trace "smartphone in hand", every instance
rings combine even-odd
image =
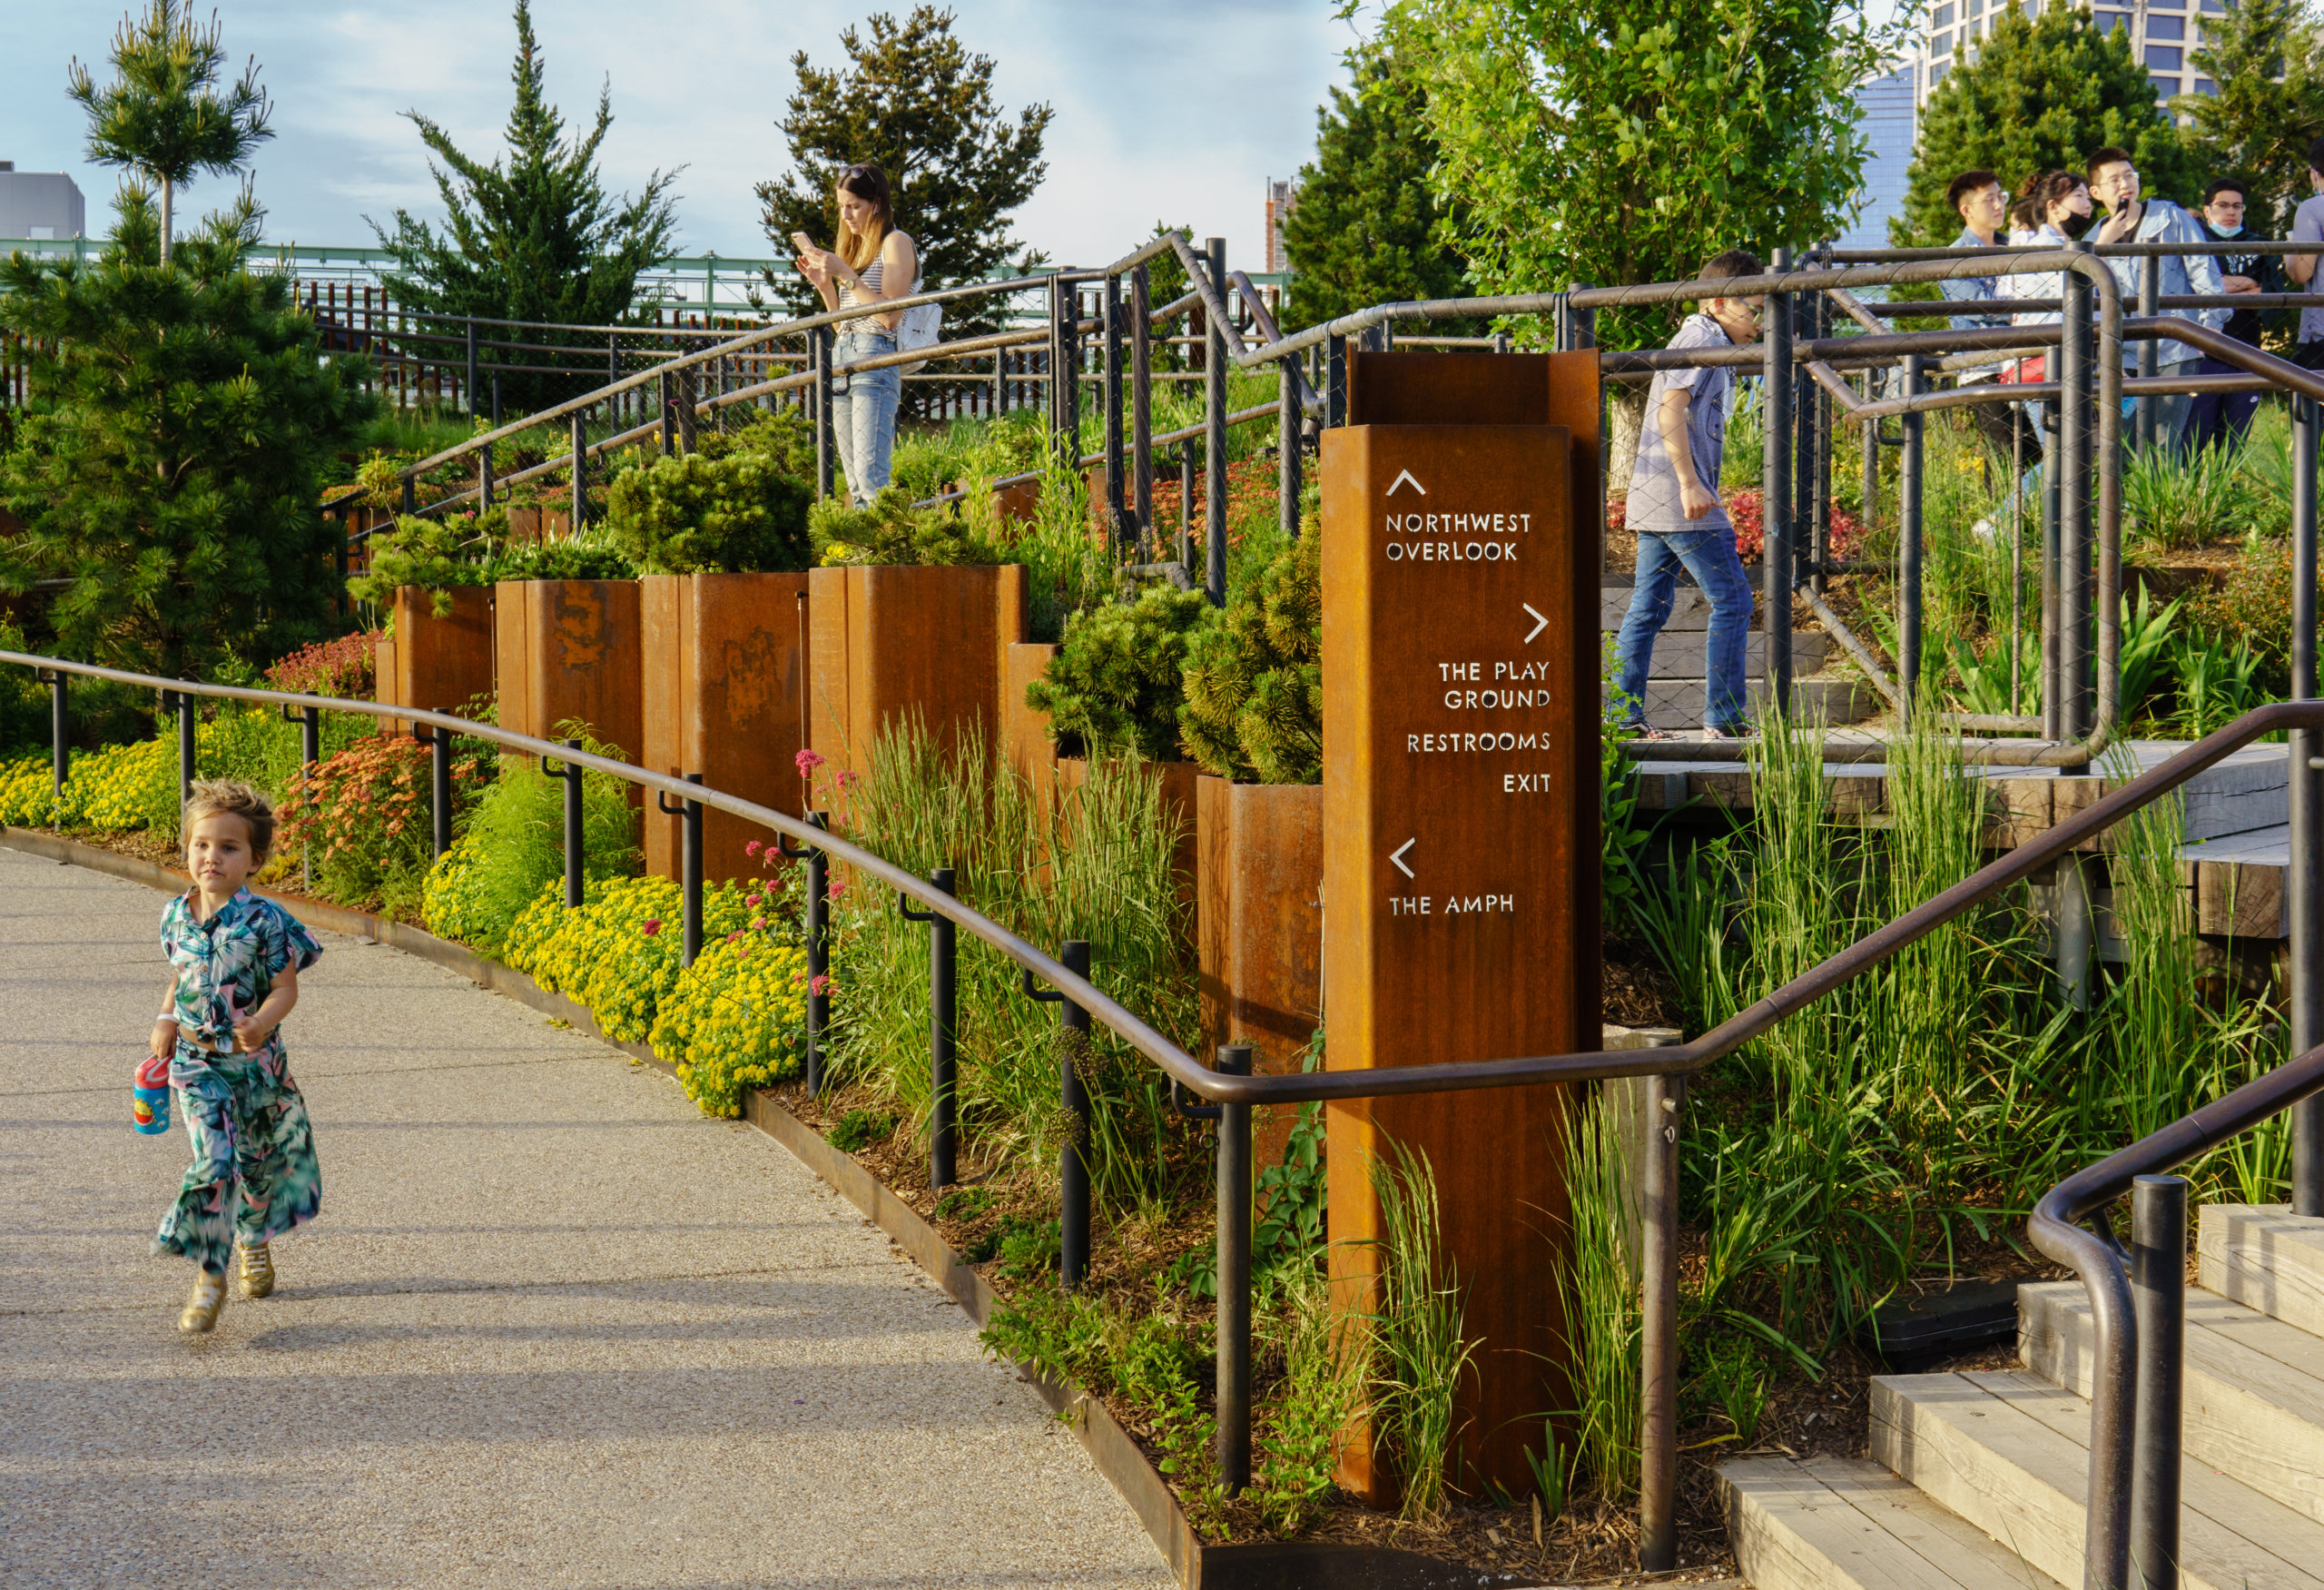
[[[802,255],[811,254],[817,252],[810,238],[803,232],[795,232],[789,235],[794,246]]]

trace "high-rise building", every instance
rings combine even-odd
[[[1864,81],[1855,91],[1860,129],[1870,146],[1858,194],[1864,207],[1854,225],[1835,241],[1843,248],[1886,248],[1892,245],[1887,227],[1890,218],[1901,213],[1916,133],[1915,85],[1919,64],[1905,59],[1885,74]]]
[[[13,161],[0,161],[0,238],[25,240],[75,239],[84,234],[85,207],[84,197],[69,173],[16,172]]]
[[[1296,189],[1293,181],[1269,178],[1267,182],[1264,229],[1264,270],[1267,274],[1289,271],[1283,238],[1283,222],[1295,205]]]
[[[1988,35],[1999,15],[2014,3],[2030,18],[2047,5],[2071,4],[2090,11],[2102,32],[2128,31],[2133,55],[2145,64],[2159,100],[2184,93],[2216,94],[2216,84],[2194,72],[2190,56],[2200,42],[2203,16],[2225,15],[2232,0],[1945,0],[1927,8],[1915,60],[1915,104],[1923,104],[1950,70],[1974,52],[1978,40]]]

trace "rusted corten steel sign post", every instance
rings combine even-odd
[[[1599,856],[1598,384],[1595,355],[1352,354],[1349,424],[1322,437],[1325,1002],[1331,1069],[1371,1068],[1588,1051],[1600,1042]],[[1440,1186],[1443,1247],[1466,1292],[1466,1332],[1480,1342],[1475,1378],[1461,1388],[1459,1484],[1492,1480],[1520,1493],[1531,1481],[1522,1448],[1541,1449],[1543,1414],[1574,1406],[1561,1367],[1567,1355],[1553,1272],[1563,1258],[1562,1086],[1381,1099],[1330,1107],[1329,1212],[1342,1305],[1365,1309],[1380,1217],[1367,1167],[1393,1141],[1428,1154]],[[1394,1477],[1360,1438],[1344,1454],[1342,1482],[1378,1500],[1393,1494]]]

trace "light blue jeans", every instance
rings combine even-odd
[[[901,392],[901,369],[891,367],[834,380],[833,387],[832,439],[852,501],[861,507],[889,484],[898,404]],[[887,333],[845,332],[834,340],[833,360],[835,367],[895,351],[894,337]]]
[[[1754,609],[1753,593],[1738,558],[1731,528],[1716,528],[1639,534],[1633,598],[1619,634],[1616,685],[1624,698],[1624,717],[1632,722],[1643,721],[1653,644],[1672,609],[1678,571],[1682,566],[1708,596],[1712,607],[1708,627],[1705,726],[1731,732],[1745,722],[1746,646]]]

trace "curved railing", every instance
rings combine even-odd
[[[2043,867],[2272,729],[2324,727],[2324,703],[2278,704],[2249,714],[1786,984],[1703,1035],[1674,1048],[1477,1060],[1378,1070],[1249,1076],[1247,1049],[1221,1051],[1219,1068],[1205,1066],[1067,963],[1080,957],[1063,945],[1056,955],[1010,932],[952,894],[949,876],[925,880],[827,831],[819,815],[797,818],[724,790],[448,714],[380,703],[172,679],[25,653],[0,650],[0,663],[30,667],[54,690],[54,776],[60,788],[69,770],[67,679],[76,676],[158,690],[180,713],[181,785],[191,785],[198,696],[278,708],[304,720],[307,764],[316,756],[315,726],[325,710],[411,723],[431,746],[434,839],[438,854],[451,844],[450,757],[454,735],[615,777],[679,801],[697,858],[702,808],[714,806],[780,835],[784,854],[820,868],[836,860],[891,888],[940,932],[965,931],[1061,995],[1066,1016],[1093,1016],[1185,1091],[1217,1106],[1221,1219],[1216,1240],[1220,1299],[1217,1408],[1222,1476],[1232,1490],[1247,1484],[1248,1473],[1251,1107],[1648,1076],[1674,1111],[1684,1079]],[[1677,1444],[1677,1159],[1673,1131],[1650,1134],[1643,1288],[1642,1557],[1649,1568],[1674,1565]],[[952,1088],[945,1036],[954,1029],[950,980],[931,976],[932,1088],[940,1128]],[[2091,1206],[2118,1178],[2110,1160],[2044,1202],[2052,1226]],[[577,903],[579,780],[566,781],[568,903]],[[698,864],[684,868],[688,953],[699,943],[702,881]],[[812,891],[808,923],[810,965],[820,965],[825,931],[821,890]],[[1068,1173],[1066,1192],[1086,1201],[1065,1211],[1064,1229],[1088,1232],[1087,1180]],[[931,1170],[949,1170],[950,1144],[931,1133]],[[1076,1164],[1088,1136],[1086,1116],[1064,1152]],[[810,1050],[822,1040],[811,1008]]]

